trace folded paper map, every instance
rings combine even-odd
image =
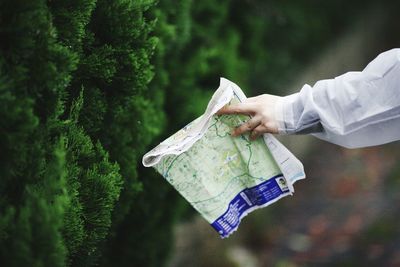
[[[250,141],[248,133],[237,137],[232,137],[230,134],[233,128],[248,120],[249,116],[239,115],[215,115],[215,113],[225,105],[241,102],[246,98],[241,89],[235,83],[221,77],[220,85],[210,101],[204,114],[164,141],[146,154],[143,158],[143,165],[147,167],[154,167],[218,232],[223,237],[227,237],[237,229],[242,218],[255,209],[266,206],[294,192],[293,185],[296,181],[305,177],[303,166],[299,160],[277,140],[271,134],[266,134],[254,141]]]

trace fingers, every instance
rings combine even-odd
[[[237,136],[249,131],[251,131],[260,124],[260,120],[261,121],[259,117],[254,117],[250,119],[249,120],[233,130],[232,135],[233,136]]]
[[[266,133],[276,134],[278,133],[278,129],[276,125],[270,122],[268,123],[264,123],[260,122],[260,124],[256,127],[254,128],[250,134],[250,139],[253,140],[257,139],[260,136]]]
[[[267,132],[267,130],[265,126],[261,125],[257,126],[259,127],[254,128],[252,132],[250,134],[250,139],[252,140],[256,140],[258,137]]]
[[[233,136],[237,136],[250,131],[250,139],[254,140],[260,136],[265,133],[278,134],[278,124],[275,118],[275,113],[274,108],[277,101],[280,97],[272,95],[264,94],[255,97],[247,98],[244,102],[223,107],[222,109],[217,112],[218,115],[227,114],[243,114],[248,115],[252,117],[248,122],[244,123],[235,129],[232,133]]]
[[[252,104],[248,103],[238,103],[240,104],[235,104],[227,106],[225,106],[219,110],[216,114],[218,115],[231,114],[241,114],[250,115],[254,113],[254,108]]]

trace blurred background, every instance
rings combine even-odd
[[[237,83],[249,97],[264,93],[285,95],[298,91],[306,83],[312,85],[318,80],[331,78],[349,71],[360,71],[381,52],[400,46],[399,1],[243,0],[198,1],[188,0],[73,0],[69,1],[53,0],[0,0],[0,243],[0,261],[2,266],[100,266],[177,267],[352,266],[400,266],[400,233],[396,218],[400,211],[400,152],[398,143],[363,149],[345,149],[308,136],[287,136],[278,138],[304,163],[307,179],[297,182],[294,195],[250,214],[231,237],[223,240],[159,174],[140,165],[144,153],[203,113],[211,95],[219,85],[219,77],[225,77]]]

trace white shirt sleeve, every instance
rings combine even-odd
[[[279,125],[279,132],[285,134],[295,134],[310,133],[319,138],[349,148],[372,146],[386,143],[400,139],[400,49],[398,48],[382,53],[376,58],[361,72],[349,72],[333,79],[319,81],[312,87],[306,84],[299,92],[282,98],[276,105],[276,115]]]

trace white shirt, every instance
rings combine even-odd
[[[310,133],[319,138],[345,147],[352,148],[377,145],[400,140],[400,47],[381,54],[376,58],[361,72],[349,72],[333,79],[318,81],[314,86],[304,85],[300,92],[281,98],[276,105],[276,115],[279,125],[279,132],[285,134],[293,134]]]

